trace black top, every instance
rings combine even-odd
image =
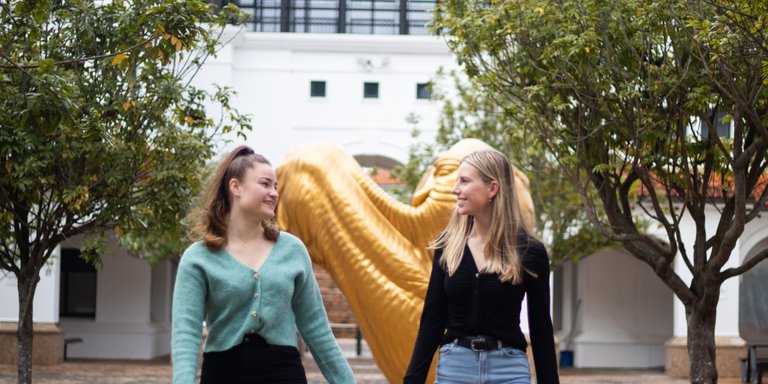
[[[441,345],[463,336],[487,335],[501,340],[525,352],[527,345],[525,337],[520,328],[520,312],[524,295],[528,295],[527,305],[530,337],[538,384],[558,384],[559,380],[554,345],[554,334],[550,315],[549,262],[545,247],[534,239],[530,239],[518,247],[524,269],[537,275],[537,278],[525,271],[522,284],[514,285],[510,282],[502,283],[498,274],[479,273],[469,247],[465,245],[460,265],[451,277],[439,262],[444,249],[437,249],[434,256],[433,265],[415,346],[403,383],[424,383],[426,379],[436,349]]]

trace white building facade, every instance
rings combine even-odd
[[[553,296],[557,296],[553,310],[561,342],[560,348],[573,351],[573,364],[577,367],[644,368],[664,367],[675,376],[687,375],[687,356],[679,357],[684,354],[687,324],[684,306],[661,281],[646,264],[623,251],[604,249],[576,263],[566,263],[554,275]],[[739,359],[746,356],[746,344],[768,343],[768,302],[762,294],[768,289],[768,263],[762,263],[743,275],[728,280],[722,285],[715,334],[718,347],[718,367],[722,377],[739,376]],[[768,217],[761,215],[746,226],[745,230],[725,268],[737,266],[768,247]],[[681,221],[681,228],[692,228],[682,234],[685,244],[694,244],[693,220],[687,216]],[[707,215],[707,232],[713,234],[720,214],[712,206]],[[691,275],[679,256],[675,264],[675,270],[688,284],[691,280]]]
[[[203,86],[213,82],[236,89],[235,107],[241,112],[252,114],[253,128],[245,142],[277,165],[292,147],[303,143],[327,141],[337,144],[353,155],[379,155],[402,163],[407,160],[409,145],[415,142],[411,136],[414,127],[422,131],[421,140],[431,140],[437,129],[438,106],[428,98],[419,98],[441,68],[452,69],[455,65],[445,43],[433,36],[300,34],[272,33],[239,33],[196,77],[194,83]],[[409,123],[409,115],[417,116],[420,122],[416,125]],[[230,145],[239,144],[235,139]]]
[[[285,20],[268,17],[281,7],[278,2],[260,2],[261,8],[247,10],[262,17],[263,22],[248,26],[260,32],[228,28],[221,40],[228,42],[215,57],[209,59],[194,79],[193,84],[214,91],[214,84],[230,87],[238,93],[232,103],[241,113],[251,115],[253,127],[246,140],[233,136],[219,145],[222,154],[238,144],[248,144],[279,166],[283,157],[295,146],[320,140],[335,143],[359,159],[364,166],[388,168],[407,161],[409,146],[420,140],[431,141],[437,129],[438,105],[430,99],[428,85],[442,67],[448,71],[456,67],[446,44],[438,37],[425,35],[425,24],[434,1],[396,2],[409,5],[405,8],[386,9],[372,2],[370,7],[348,6],[345,27],[347,33],[281,33]],[[109,240],[114,254],[104,256],[102,268],[98,270],[77,261],[82,238],[77,237],[61,245],[42,274],[34,302],[34,323],[57,326],[64,340],[68,341],[65,358],[111,359],[152,359],[170,354],[170,310],[175,267],[171,261],[152,267],[145,261],[130,256]],[[18,319],[18,298],[15,278],[0,271],[0,322],[10,325],[1,329],[0,348],[15,337],[12,324]],[[321,23],[304,24],[296,15],[302,9],[294,9],[287,29],[313,31],[329,27]],[[310,14],[324,16],[329,10],[304,9]],[[402,16],[409,20],[406,27],[397,23]],[[411,136],[415,127],[422,133],[418,139]],[[409,122],[409,116],[415,116],[419,123]],[[218,111],[212,106],[210,113],[215,116]]]
[[[246,143],[278,165],[292,147],[316,141],[336,143],[367,166],[389,166],[407,161],[409,146],[419,141],[430,141],[437,131],[440,105],[430,100],[426,86],[442,68],[446,72],[458,67],[443,39],[427,35],[324,33],[285,33],[285,20],[272,8],[273,21],[249,25],[253,29],[273,32],[229,31],[228,44],[206,64],[192,83],[212,90],[212,83],[233,88],[237,93],[232,104],[242,113],[252,115],[253,129],[244,141],[234,138],[220,147],[222,153],[239,144]],[[686,335],[685,309],[645,264],[616,250],[602,250],[576,264],[568,263],[553,275],[553,312],[561,349],[572,350],[575,367],[608,367],[641,368],[665,366],[669,341]],[[149,359],[170,354],[170,306],[175,268],[169,261],[154,267],[117,249],[114,256],[105,256],[103,269],[93,272],[92,301],[69,309],[72,293],[87,288],[61,285],[64,274],[90,271],[63,271],[61,257],[54,258],[49,268],[45,269],[35,297],[34,322],[58,324],[64,338],[83,340],[68,346],[68,358]],[[768,265],[763,263],[745,276],[729,280],[722,287],[716,335],[748,342],[768,342],[768,304],[759,292],[768,290]],[[748,225],[730,262],[737,265],[768,246],[768,217],[764,215]],[[0,276],[0,322],[13,322],[17,320],[16,285],[10,276]],[[359,24],[347,12],[346,31],[383,29],[392,33],[404,32],[393,15],[394,24]],[[314,25],[288,22],[288,30],[313,31]],[[61,245],[62,250],[78,248],[80,238]],[[420,118],[416,126],[407,121],[409,114]],[[684,264],[675,269],[689,280]],[[713,208],[708,223],[716,223],[717,213]],[[414,127],[423,133],[418,137],[411,136]],[[340,28],[339,22],[327,24]]]

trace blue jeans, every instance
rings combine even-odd
[[[476,352],[468,348],[462,347],[453,342],[443,345],[439,350],[436,380],[436,384],[468,384],[472,383],[481,384],[531,384],[531,379],[527,356],[524,351],[510,347],[488,351]]]

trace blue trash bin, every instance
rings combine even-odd
[[[560,367],[572,367],[573,365],[573,351],[569,350],[563,350],[561,351],[560,352]]]

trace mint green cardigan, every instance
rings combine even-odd
[[[281,232],[273,248],[261,267],[255,271],[236,260],[224,249],[212,253],[202,242],[193,243],[184,253],[179,264],[173,296],[172,313],[172,363],[174,384],[194,384],[198,363],[198,355],[204,319],[208,330],[204,351],[224,351],[240,343],[245,334],[258,333],[271,344],[297,346],[297,328],[324,376],[331,383],[354,383],[353,373],[332,333],[307,250],[301,240],[286,232]]]

